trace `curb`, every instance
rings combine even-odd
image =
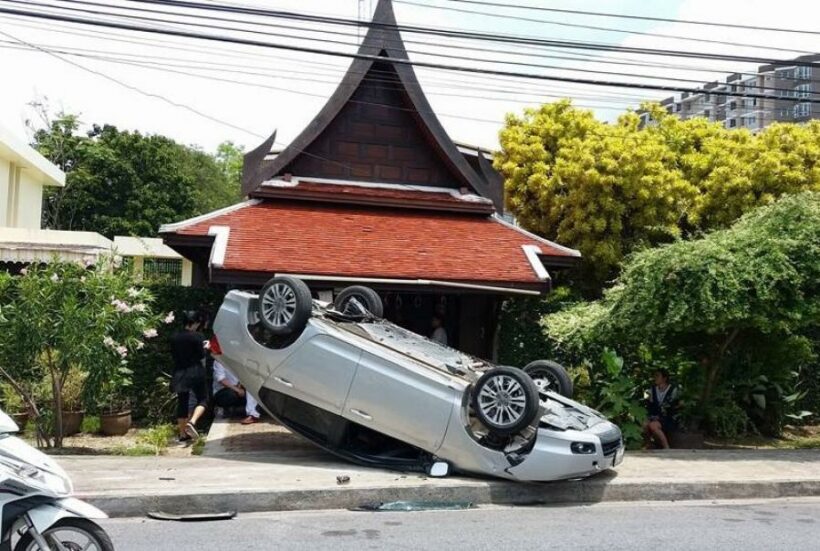
[[[150,511],[161,511],[179,514],[201,514],[234,510],[240,513],[280,511],[347,509],[369,504],[402,500],[417,500],[447,502],[468,502],[478,505],[535,505],[580,504],[621,501],[668,501],[802,497],[820,497],[820,479],[807,480],[733,481],[648,482],[622,483],[594,479],[583,481],[571,481],[537,484],[494,482],[479,484],[433,487],[429,486],[315,489],[278,491],[274,490],[258,491],[241,490],[234,493],[203,493],[152,495],[85,494],[76,496],[100,508],[112,517],[129,517],[144,516]]]

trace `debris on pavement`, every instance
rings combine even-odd
[[[336,477],[337,484],[340,485],[346,484],[350,481],[350,477],[346,475],[340,475]]]
[[[472,502],[451,502],[420,500],[416,501],[405,501],[383,502],[364,504],[349,510],[354,511],[366,511],[370,512],[377,511],[404,512],[438,510],[462,510],[476,508]]]
[[[236,511],[230,511],[218,513],[202,514],[177,515],[159,511],[146,513],[148,517],[157,520],[168,521],[191,522],[200,522],[207,521],[228,520],[233,519],[237,513]]]

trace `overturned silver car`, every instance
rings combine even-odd
[[[622,461],[624,449],[620,429],[593,410],[558,393],[571,394],[571,382],[561,367],[549,361],[534,362],[523,369],[497,366],[426,339],[381,318],[382,305],[378,295],[368,287],[352,286],[340,293],[333,304],[313,300],[305,282],[291,277],[274,277],[257,294],[229,291],[215,320],[212,352],[239,377],[245,387],[274,418],[318,445],[349,460],[366,465],[443,475],[450,471],[470,472],[523,481],[542,481],[585,477],[616,466]]]

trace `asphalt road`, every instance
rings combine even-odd
[[[330,511],[250,514],[228,521],[197,523],[164,522],[142,519],[112,519],[103,522],[119,551],[256,550],[288,549],[303,550],[331,549],[335,551],[370,549],[435,549],[504,550],[509,549],[638,550],[741,549],[745,551],[763,549],[820,550],[820,499],[784,499],[763,501],[651,503],[609,503],[585,506],[504,508],[490,507],[463,511],[375,512]]]

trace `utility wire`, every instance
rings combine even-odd
[[[179,103],[160,94],[149,92],[99,71],[90,68],[21,39],[1,29],[0,34],[21,44],[29,46],[68,64],[87,72],[108,80],[123,87],[147,97],[157,99],[177,108],[183,109],[203,118],[224,126],[234,129],[261,139],[266,139],[267,137],[198,110],[186,104]],[[349,165],[302,150],[300,152],[344,167],[352,171]],[[275,142],[276,144],[284,147],[286,144]]]
[[[443,6],[423,3],[410,0],[394,0],[396,3],[421,7],[428,9],[469,14],[501,19],[528,22],[572,28],[612,32],[640,36],[646,36],[720,45],[736,47],[745,47],[792,53],[813,54],[814,52],[789,48],[785,48],[755,44],[725,41],[710,39],[644,31],[638,31],[619,28],[598,26],[549,20],[545,19],[496,13],[453,7]]]
[[[357,46],[357,43],[324,38],[320,38],[296,34],[274,33],[252,29],[215,25],[197,22],[179,21],[127,14],[115,13],[62,6],[37,2],[35,6],[40,7],[55,8],[59,10],[109,16],[124,19],[132,19],[154,23],[161,23],[167,25],[187,25],[222,31],[230,31],[292,39],[350,46]],[[562,70],[576,72],[614,76],[624,76],[622,71],[610,71],[601,69],[577,68],[567,66],[493,59],[484,59],[483,62],[533,68]],[[657,75],[631,75],[644,79],[686,83],[697,85],[702,84],[703,80]],[[438,53],[408,49],[408,53],[465,61],[473,60],[475,58],[461,55]],[[183,17],[243,23],[244,24],[261,25],[254,22],[242,20],[189,14],[175,14]],[[159,10],[126,7],[125,9],[155,14],[170,15],[170,13]],[[292,27],[299,30],[321,33],[327,31],[297,27]],[[11,3],[20,3],[32,6],[31,2],[16,0],[5,0]],[[74,4],[98,5],[94,3],[75,0]],[[771,87],[763,88],[773,91],[786,91]],[[331,31],[331,34],[342,34],[346,36],[351,36],[346,33],[335,33]]]
[[[358,59],[370,61],[392,63],[398,65],[412,66],[476,74],[517,77],[537,80],[622,88],[650,90],[663,90],[673,92],[704,93],[703,89],[643,83],[608,81],[559,76],[462,66],[381,56],[342,52],[297,45],[266,42],[231,36],[206,34],[177,29],[160,29],[119,22],[102,22],[59,14],[48,14],[8,8],[0,8],[0,12],[37,18],[128,30],[221,42],[226,42],[335,57]],[[731,92],[712,89],[709,94],[764,99],[779,99],[812,103],[820,103],[818,99],[795,99],[751,92]]]
[[[776,59],[754,56],[747,56],[646,48],[625,47],[617,45],[579,41],[551,40],[518,35],[500,34],[493,34],[463,30],[408,25],[388,24],[376,22],[360,22],[352,19],[336,17],[311,15],[296,12],[255,8],[244,8],[216,3],[204,4],[182,0],[130,0],[130,2],[163,5],[180,8],[210,11],[216,11],[254,15],[284,19],[325,23],[337,25],[376,28],[439,36],[450,36],[495,42],[504,42],[522,44],[557,46],[571,48],[626,52],[650,55],[673,56],[771,64],[778,65],[784,64],[812,66],[819,65],[808,61]]]
[[[725,75],[731,71],[677,64],[647,62],[575,51],[573,56],[544,54],[543,51],[560,52],[564,50],[535,45],[528,46],[517,45],[530,49],[525,52],[496,48],[482,48],[471,44],[469,50],[498,54],[577,61],[599,64],[656,68],[715,73]],[[128,14],[105,12],[48,4],[17,0],[4,0],[9,3],[15,3],[31,6],[42,7],[123,18],[129,18],[153,22],[167,23],[172,25],[191,24],[201,27],[269,35],[274,34],[231,27],[223,27],[203,24],[135,16]],[[257,25],[264,25],[248,20],[170,12],[143,8],[115,6],[115,8],[141,12],[239,23]],[[265,27],[273,27],[315,33],[337,35],[351,38],[357,35],[339,31],[270,23],[264,23]],[[344,45],[352,45],[352,43],[308,36],[278,33],[273,36]],[[459,59],[475,59],[419,50],[407,49],[408,53],[416,53],[420,55],[434,55]],[[531,67],[552,68],[557,67],[538,64],[531,64],[485,59],[489,63],[505,63]],[[434,45],[439,48],[449,48],[461,51],[465,49],[464,44],[450,44],[438,42]],[[79,0],[72,0],[72,4],[79,4],[100,7],[98,3]],[[404,43],[412,44],[431,45],[429,41],[419,41],[408,39]],[[583,71],[620,75],[621,73],[584,69]],[[687,79],[679,79],[682,81],[701,84],[702,80]],[[667,80],[676,80],[672,77],[646,77]],[[559,66],[556,68],[572,70],[572,67]],[[753,76],[758,73],[737,73]],[[390,38],[389,43],[395,42]]]
[[[610,18],[651,21],[673,23],[682,23],[692,25],[731,28],[802,34],[820,35],[820,31],[814,30],[792,29],[776,27],[724,23],[709,21],[665,18],[659,17],[622,14],[542,7],[538,6],[524,5],[485,0],[449,0],[450,2],[497,7],[508,9],[530,10],[557,13],[581,15]]]
[[[155,68],[164,67],[206,71],[219,74],[229,73],[293,81],[338,85],[339,80],[334,80],[286,75],[278,75],[235,68],[235,65],[209,63],[207,66],[190,66],[191,60],[183,60],[153,56],[134,56],[142,59],[129,59],[108,53],[91,50],[74,48],[68,49],[39,44],[38,48],[46,49],[59,54],[124,64],[146,68]],[[432,91],[428,90],[427,94],[433,96],[451,97],[532,105],[540,104],[549,99],[563,99],[565,95],[544,94],[539,98],[522,99],[484,95]],[[628,100],[618,100],[592,97],[592,103],[575,103],[580,107],[622,110],[632,102]],[[394,78],[377,78],[366,76],[362,80],[372,84],[373,88],[386,91],[401,91],[405,88]],[[290,93],[326,99],[325,95],[289,88],[265,86],[267,88]],[[18,45],[12,41],[0,41],[0,47],[31,51],[36,49]],[[392,108],[398,108],[391,105],[351,99],[353,103]],[[174,71],[180,74],[210,79],[215,78],[211,76]],[[440,116],[470,120],[479,119],[463,117],[444,113]],[[236,81],[237,84],[255,86],[259,83]],[[309,75],[316,74],[307,71],[297,71],[296,73]],[[500,122],[496,120],[481,119],[480,122]],[[460,89],[483,90],[465,86]],[[217,79],[229,83],[234,81],[226,79]],[[490,88],[484,90],[505,93]],[[171,63],[167,61],[180,61],[183,63]],[[445,90],[455,89],[446,85]],[[14,45],[2,47],[2,43]],[[432,90],[441,87],[432,85]]]
[[[13,17],[16,26],[83,37],[127,44],[133,44],[160,49],[164,51],[171,50],[244,60],[253,59],[269,61],[274,60],[300,66],[306,65],[319,68],[332,76],[339,76],[345,74],[345,67],[331,63],[325,63],[314,60],[296,60],[292,58],[277,56],[268,52],[264,53],[244,50],[221,50],[184,47],[177,42],[147,38],[136,35],[128,39],[124,35],[92,29],[75,30],[74,26],[64,26],[60,23],[44,26],[39,23],[15,16],[2,16]],[[461,79],[457,80],[434,77],[424,78],[430,82],[449,84],[454,83],[468,89],[494,91],[502,93],[525,93],[546,95],[541,88],[533,88],[531,83],[523,82],[519,79],[506,77],[480,76],[481,80],[475,83]],[[578,97],[601,98],[618,98],[632,102],[647,100],[653,100],[653,96],[640,96],[632,94],[599,92],[596,96],[575,88],[557,87],[550,87],[549,90],[555,92],[563,91]],[[488,82],[515,85],[514,89],[509,88],[485,87]],[[309,71],[301,71],[297,69],[288,69],[288,71],[300,74],[316,74],[316,69]],[[371,67],[371,71],[378,74],[385,72]],[[468,79],[479,78],[467,74]]]

